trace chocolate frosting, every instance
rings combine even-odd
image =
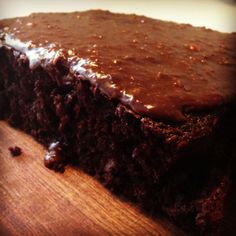
[[[236,40],[236,33],[222,33],[201,27],[193,27],[187,24],[179,24],[151,19],[143,16],[119,14],[114,14],[107,11],[94,10],[85,12],[61,13],[36,13],[26,17],[4,20],[0,21],[1,37],[1,45],[7,46],[23,53],[29,58],[30,67],[33,68],[39,65],[46,66],[61,57],[67,60],[71,73],[81,78],[86,79],[99,88],[103,93],[111,98],[118,99],[138,114],[156,119],[176,121],[185,121],[185,113],[208,109],[234,102],[236,97],[236,58],[235,54]]]

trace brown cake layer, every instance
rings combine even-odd
[[[77,163],[82,169],[98,178],[111,190],[137,202],[145,209],[154,214],[164,213],[176,222],[189,233],[215,234],[229,224],[230,207],[224,202],[231,196],[233,165],[236,156],[235,145],[235,100],[236,96],[235,75],[236,58],[234,53],[236,34],[224,34],[212,30],[150,19],[142,16],[118,14],[96,10],[84,12],[35,14],[25,17],[0,21],[1,30],[0,57],[0,117],[31,134],[38,140],[47,146],[53,142],[45,159],[45,165],[60,171],[63,163]],[[222,224],[224,215],[227,223]]]

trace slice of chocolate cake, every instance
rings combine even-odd
[[[227,230],[228,234],[234,231],[234,226],[230,202],[235,203],[232,196],[234,181],[236,152],[235,148],[236,114],[235,110],[236,92],[236,59],[235,54],[236,34],[220,33],[209,29],[151,19],[143,16],[117,14],[98,10],[85,12],[63,13],[39,13],[24,17],[4,20],[0,21],[1,36],[0,49],[0,117],[35,137],[39,141],[50,148],[45,160],[45,165],[56,170],[63,170],[63,164],[70,163],[79,165],[84,171],[96,177],[113,192],[132,200],[148,212],[154,214],[163,213],[183,228],[189,234],[221,234]]]

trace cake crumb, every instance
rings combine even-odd
[[[62,154],[62,148],[60,142],[56,141],[58,142],[52,142],[49,146],[48,150],[44,158],[44,164],[47,168],[52,169],[57,172],[59,172],[63,173],[65,170],[65,159],[63,155]]]
[[[20,147],[16,146],[12,147],[9,147],[8,149],[10,152],[12,157],[20,156],[22,153],[22,149]]]

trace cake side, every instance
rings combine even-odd
[[[149,118],[142,118],[122,105],[105,97],[100,91],[86,81],[77,79],[70,74],[62,73],[53,76],[40,67],[32,71],[28,67],[28,60],[20,55],[17,59],[9,49],[1,49],[1,58],[5,58],[1,63],[2,68],[8,68],[7,71],[1,70],[1,77],[7,85],[2,92],[5,97],[5,109],[0,111],[2,116],[12,124],[24,130],[32,135],[38,140],[47,146],[52,142],[59,141],[63,147],[67,162],[76,163],[86,172],[96,177],[107,187],[114,192],[136,202],[150,213],[154,214],[160,214],[160,209],[176,222],[188,230],[197,231],[204,229],[214,228],[223,216],[224,199],[227,194],[228,187],[223,188],[220,203],[215,200],[210,202],[208,213],[201,213],[206,200],[217,188],[221,188],[221,182],[230,177],[227,173],[231,152],[225,153],[225,146],[230,146],[227,140],[222,143],[218,130],[215,134],[213,130],[222,129],[228,134],[230,129],[225,129],[223,119],[226,111],[216,112],[215,114],[189,117],[189,123],[176,126],[154,121]],[[214,209],[220,212],[217,217],[214,217]],[[55,71],[62,70],[60,65]],[[230,179],[229,179],[226,186],[230,186]],[[215,155],[219,152],[225,155]],[[7,66],[2,66],[7,62]]]
[[[28,51],[20,51],[17,45],[3,44],[0,50],[0,97],[0,116],[16,126],[31,134],[38,140],[47,146],[52,142],[59,141],[64,151],[66,162],[76,163],[86,172],[99,178],[102,183],[114,192],[133,200],[137,202],[149,212],[156,213],[160,210],[189,231],[202,232],[215,231],[216,225],[222,220],[226,196],[231,185],[230,168],[230,163],[235,154],[233,135],[235,128],[234,120],[235,116],[233,95],[230,91],[230,98],[228,103],[224,100],[210,109],[196,110],[190,110],[184,113],[184,120],[180,121],[173,119],[163,119],[164,116],[154,118],[146,113],[137,112],[118,98],[109,93],[99,84],[94,82],[94,77],[86,78],[93,73],[90,67],[82,66],[84,62],[81,58],[70,58],[69,52],[57,51],[42,44],[40,51],[46,52],[43,57],[39,52],[32,62],[32,54],[28,53],[32,45],[15,38],[10,38],[11,42],[23,43]],[[39,14],[47,23],[51,15]],[[103,15],[107,19],[112,13],[100,13],[99,18]],[[88,18],[97,12],[88,13]],[[221,192],[215,197],[217,189]],[[76,12],[68,16],[76,16]],[[22,18],[28,22],[30,18]]]

